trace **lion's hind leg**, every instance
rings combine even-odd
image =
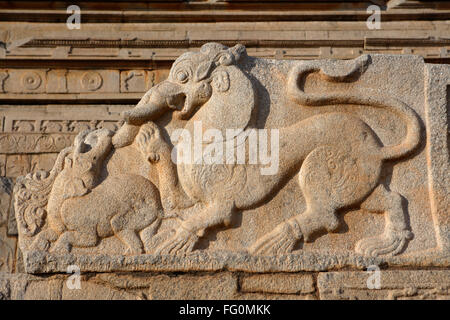
[[[338,225],[338,221],[333,210],[326,210],[313,205],[304,212],[281,223],[273,230],[256,241],[248,250],[251,254],[270,255],[279,255],[291,253],[296,243],[303,238],[307,241],[313,233],[323,230],[332,231],[336,229]]]
[[[127,229],[119,231],[115,234],[121,241],[127,245],[127,250],[126,248],[125,254],[137,255],[143,253],[143,245],[140,239],[135,230]]]
[[[337,229],[339,225],[339,221],[336,215],[336,211],[342,199],[336,199],[336,195],[332,192],[334,181],[330,177],[329,172],[326,168],[329,164],[326,158],[330,151],[328,147],[319,147],[309,154],[306,158],[299,172],[299,184],[305,198],[307,209],[302,213],[293,217],[277,226],[274,230],[257,240],[255,244],[249,248],[249,252],[253,254],[262,254],[269,255],[286,254],[292,251],[296,243],[303,237],[307,242],[312,235],[320,231],[324,231],[331,232]]]
[[[84,248],[89,247],[94,247],[98,242],[98,237],[95,229],[90,230],[74,231],[67,231],[63,233],[55,243],[50,252],[66,253],[71,251],[72,247]]]
[[[137,228],[137,224],[135,220],[139,219],[139,214],[146,208],[140,208],[142,209],[137,209],[137,213],[130,211],[120,214],[119,214],[112,218],[110,222],[114,235],[122,241],[127,247],[125,254],[139,254],[143,253],[143,244],[140,238],[137,233],[137,231],[143,229],[144,226]],[[156,219],[156,215],[154,218],[149,221],[144,221],[146,226],[150,224]]]
[[[359,253],[363,255],[376,256],[386,255],[391,256],[400,253],[405,247],[413,235],[409,230],[406,220],[405,212],[402,206],[402,196],[396,192],[387,190],[385,186],[379,185],[361,206],[361,208],[377,213],[384,212],[386,220],[384,231],[382,235],[363,239],[358,242],[355,249]]]

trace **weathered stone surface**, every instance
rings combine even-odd
[[[2,154],[1,156],[0,154],[0,176],[5,176],[6,172],[6,155]]]
[[[122,290],[116,290],[112,288],[105,286],[101,286],[94,283],[88,282],[82,282],[82,287],[78,290],[69,289],[64,283],[62,284],[61,297],[60,299],[65,300],[139,300],[143,298]]]
[[[0,226],[6,223],[8,219],[8,214],[10,206],[12,190],[12,180],[4,177],[0,177]]]
[[[391,271],[382,269],[379,273],[379,287],[372,285],[375,284],[373,271],[369,272],[337,272],[319,273],[318,280],[318,288],[320,295],[320,299],[360,299],[364,300],[371,299],[450,299],[450,270],[422,270],[418,271],[402,270]],[[368,289],[370,284],[372,289]]]
[[[17,222],[15,217],[14,206],[14,202],[12,199],[11,204],[9,210],[7,225],[7,234],[10,236],[16,236],[18,235]]]
[[[279,294],[268,294],[248,293],[245,293],[237,295],[236,299],[241,300],[317,300],[316,296],[310,294],[304,295]]]
[[[12,272],[14,261],[14,257],[16,240],[7,236],[7,230],[8,214],[10,207],[12,188],[12,182],[10,178],[0,177],[0,272]]]
[[[6,176],[16,178],[16,177],[25,175],[30,172],[31,172],[31,159],[30,155],[24,154],[17,154],[13,155],[7,155],[6,160]]]
[[[32,155],[31,158],[30,172],[43,171],[50,171],[52,168],[57,157],[57,154],[48,153],[46,154]]]
[[[0,299],[51,300],[109,300],[124,299],[137,300],[143,299],[150,300],[191,300],[220,299],[253,300],[257,299],[270,300],[317,300],[316,294],[309,289],[297,293],[277,293],[265,292],[251,293],[238,286],[239,275],[227,272],[187,274],[111,273],[102,273],[95,275],[80,275],[79,282],[74,282],[74,275],[63,274],[46,277],[0,272]],[[255,277],[250,275],[243,275],[248,278]],[[290,277],[289,273],[281,276]],[[280,280],[280,275],[274,281]]]
[[[0,110],[3,116],[2,130],[0,130],[0,149],[2,153],[11,155],[0,157],[1,167],[7,168],[6,176],[14,176],[38,170],[39,166],[35,166],[37,159],[51,157],[41,153],[56,153],[73,144],[74,136],[85,129],[103,129],[116,130],[121,126],[120,111],[130,109],[131,105],[75,105],[66,104],[62,106],[48,105],[36,105],[32,106],[22,105],[0,105]],[[20,153],[35,154],[31,158],[27,155],[20,155]],[[40,167],[49,172],[51,167]],[[40,159],[41,162],[46,160]]]
[[[6,226],[0,226],[0,272],[12,272],[13,270],[15,252],[16,242],[14,238],[7,237],[6,232]]]
[[[122,274],[100,274],[92,278],[82,275],[78,287],[72,284],[71,275],[61,275],[45,278],[21,274],[0,273],[0,293],[2,299],[44,299],[59,300],[63,299],[80,300],[151,299],[163,300],[180,299],[233,299],[237,297],[237,277],[229,273],[189,275],[158,275],[144,274],[138,275]]]
[[[426,93],[427,97],[426,102],[427,115],[426,119],[427,127],[427,156],[429,160],[428,168],[430,185],[429,190],[434,225],[437,243],[443,252],[450,253],[450,157],[450,123],[450,67],[445,68],[428,64],[426,75]]]
[[[107,284],[116,288],[128,290],[140,289],[147,299],[168,300],[190,299],[194,300],[201,299],[235,299],[237,291],[237,277],[229,273],[220,273],[213,275],[158,275],[150,276],[143,275],[135,276],[104,274],[100,274],[96,277],[96,281]]]
[[[82,285],[78,288],[68,286],[69,276],[57,276],[50,278],[43,278],[22,274],[0,273],[0,299],[25,300],[116,300],[132,300],[139,299],[138,296],[106,286],[99,285],[94,282],[90,282],[82,278],[80,284]]]
[[[95,125],[77,134],[72,145],[60,151],[52,169],[18,178],[15,188],[15,215],[18,223],[19,243],[27,272],[63,272],[70,264],[76,264],[84,271],[206,271],[228,269],[254,272],[319,271],[343,267],[363,268],[373,264],[399,266],[448,266],[448,174],[448,147],[441,135],[448,127],[444,117],[449,67],[441,65],[429,66],[418,56],[364,55],[349,61],[326,60],[308,61],[271,60],[249,57],[241,44],[231,48],[215,43],[203,45],[200,51],[182,54],[174,63],[167,79],[153,86],[133,109],[121,113],[123,125],[118,129]],[[7,155],[6,173],[14,176],[31,170],[38,157]],[[24,121],[24,130],[33,131],[36,125]]]
[[[65,272],[68,266],[75,264],[82,270],[87,272],[93,270],[101,272],[116,271],[168,271],[172,272],[179,271],[217,271],[225,269],[233,271],[258,272],[284,272],[321,271],[351,267],[361,269],[374,265],[386,265],[394,267],[448,267],[449,257],[430,252],[426,255],[413,257],[395,257],[377,258],[367,257],[351,254],[339,254],[312,252],[300,252],[296,254],[277,256],[255,256],[247,254],[226,252],[227,251],[204,252],[198,251],[185,256],[148,254],[136,256],[110,255],[49,254],[44,252],[24,253],[24,266],[28,273],[40,273]]]
[[[315,291],[314,282],[312,275],[304,274],[263,274],[259,275],[253,275],[244,277],[241,279],[240,286],[242,292],[255,293],[296,294],[303,294],[312,293]]]

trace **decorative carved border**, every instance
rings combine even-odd
[[[328,40],[253,40],[249,39],[233,40],[216,40],[219,42],[230,47],[238,43],[245,45],[248,48],[263,48],[267,47],[272,48],[276,47],[285,48],[319,47],[324,46],[345,46],[349,47],[380,46],[392,45],[401,46],[446,46],[450,45],[450,39],[444,38],[388,38],[390,39],[365,37],[367,38],[360,40],[336,40],[332,39]],[[200,47],[204,44],[211,41],[207,40],[139,40],[104,40],[86,39],[82,40],[62,39],[34,39],[22,45],[22,47],[54,47],[67,46],[79,48],[181,48],[185,48]]]
[[[22,134],[0,133],[0,149],[2,154],[9,154],[22,153],[26,154],[33,153],[50,153],[58,152],[67,147],[72,145],[75,134]]]

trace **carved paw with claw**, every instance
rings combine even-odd
[[[164,139],[159,128],[156,124],[152,122],[148,122],[142,126],[136,139],[138,147],[141,152],[146,159],[152,163],[158,162],[163,154],[170,154],[170,150],[169,146]]]
[[[273,230],[261,238],[253,245],[249,249],[250,254],[270,255],[279,255],[286,254],[290,253],[293,249],[296,243],[302,236],[300,229],[296,221],[293,220],[289,220],[285,222],[280,224]]]
[[[357,244],[355,249],[358,254],[375,257],[380,256],[393,256],[401,252],[407,244],[409,240],[413,238],[413,234],[407,230],[387,230],[383,235],[374,237],[367,238],[360,240]]]
[[[156,254],[161,254],[165,255],[172,254],[182,255],[191,252],[195,244],[199,238],[197,234],[191,232],[183,228],[180,228],[176,230],[174,235],[160,245],[156,250]],[[170,231],[173,232],[174,230]]]

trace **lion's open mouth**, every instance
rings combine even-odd
[[[173,95],[168,98],[167,99],[167,105],[172,109],[180,112],[184,114],[188,111],[188,107],[186,104],[186,95],[183,93],[178,93],[180,94]]]

